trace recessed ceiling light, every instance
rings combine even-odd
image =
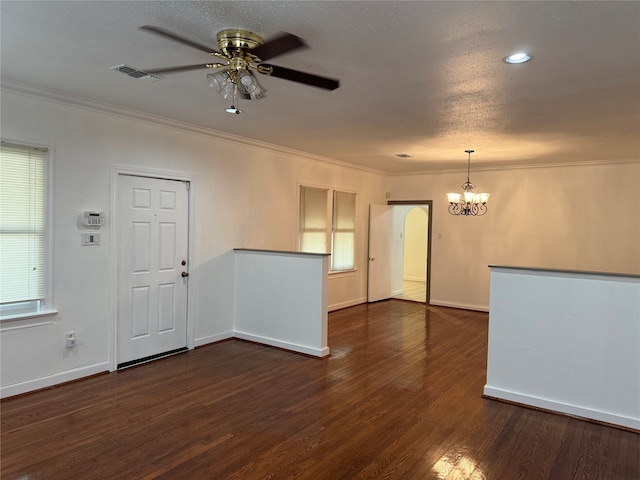
[[[531,60],[531,56],[529,54],[522,52],[518,52],[520,53],[515,53],[508,56],[503,59],[504,62],[510,64],[519,64],[527,62]]]

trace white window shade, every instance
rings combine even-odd
[[[43,300],[45,292],[45,183],[47,150],[13,145],[3,143],[0,149],[0,261],[2,266],[0,274],[0,303],[4,308],[8,304]]]
[[[355,224],[356,202],[356,195],[353,193],[334,191],[333,206],[333,224],[332,247],[331,270],[346,270],[353,269],[355,264]]]
[[[303,252],[316,253],[328,253],[327,246],[328,229],[327,210],[328,189],[300,186],[300,213],[299,226],[300,232],[299,239],[300,245],[299,249]]]

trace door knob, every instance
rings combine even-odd
[[[375,261],[375,258],[369,257],[369,261]]]
[[[187,273],[189,272],[183,271],[181,274],[182,277],[188,277],[189,274]]]

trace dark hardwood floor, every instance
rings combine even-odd
[[[525,479],[612,479],[640,480],[640,434],[481,398],[486,368],[487,314],[435,307],[397,299],[333,312],[329,317],[329,345],[333,355],[321,360],[234,339],[125,370],[6,400],[1,403],[1,471],[3,480],[141,479],[315,479],[473,479],[502,480]]]

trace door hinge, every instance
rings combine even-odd
[[[190,190],[190,181],[185,181],[182,183],[184,183],[186,190]]]

